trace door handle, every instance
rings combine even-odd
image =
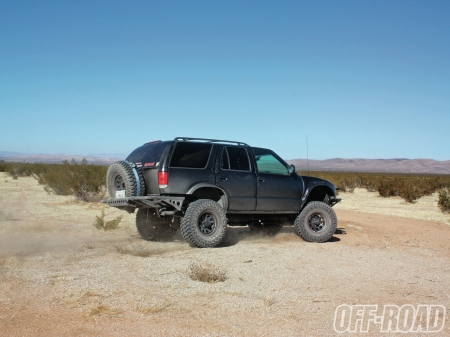
[[[222,176],[218,179],[223,180],[227,180],[227,177]]]
[[[265,180],[262,178],[258,178],[259,183],[260,182],[264,182]]]

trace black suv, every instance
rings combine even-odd
[[[336,230],[337,218],[331,206],[341,200],[336,198],[336,188],[331,182],[321,179],[297,174],[293,165],[289,165],[275,153],[268,149],[252,147],[242,142],[179,137],[171,141],[158,141],[147,143],[136,149],[123,161],[118,161],[109,167],[107,175],[107,187],[111,198],[102,201],[109,205],[120,208],[132,213],[137,207],[136,224],[140,235],[147,240],[169,239],[180,227],[183,237],[191,244],[198,247],[213,247],[218,245],[224,237],[228,226],[241,226],[248,225],[251,231],[274,235],[281,229],[284,223],[293,222],[296,233],[306,241],[315,242],[324,242],[330,239]]]

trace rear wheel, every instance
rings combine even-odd
[[[337,227],[337,217],[333,209],[327,204],[323,202],[315,201],[308,203],[295,220],[294,224],[295,232],[306,241],[311,242],[327,242],[333,235]]]
[[[149,208],[139,208],[136,215],[136,226],[138,231],[142,238],[148,241],[164,241],[172,238],[173,236],[179,228],[179,217],[172,218],[167,216],[163,217],[158,217],[156,210]]]
[[[227,226],[227,221],[225,213],[222,207],[216,201],[205,199],[200,199],[189,204],[184,217],[181,220],[181,232],[186,241],[193,245],[201,248],[214,247],[220,243],[226,234]]]
[[[119,161],[109,166],[107,173],[106,181],[108,190],[110,197],[114,198],[118,197],[122,194],[124,194],[124,197],[141,196],[146,196],[145,182],[142,174],[139,170],[131,168],[131,165],[124,161]]]

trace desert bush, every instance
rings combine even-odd
[[[412,203],[424,195],[424,191],[421,190],[420,187],[413,185],[404,185],[400,190],[399,192],[399,196],[409,203]]]
[[[132,245],[130,246],[115,246],[115,248],[118,253],[135,256],[140,257],[148,257],[156,255],[158,255],[164,252],[162,249],[150,248],[146,246],[144,247],[137,245],[130,244]]]
[[[147,315],[150,314],[156,314],[162,312],[173,304],[169,303],[165,303],[165,304],[153,307],[148,307],[136,306],[136,310],[143,314]]]
[[[51,165],[57,165],[55,164],[48,164],[28,163],[1,163],[5,165],[0,165],[0,171],[4,170],[5,172],[14,177],[15,176],[20,177],[31,176],[34,172],[34,174],[44,172],[48,170]]]
[[[374,186],[376,191],[378,192],[381,197],[385,197],[398,196],[399,194],[400,189],[402,185],[398,180],[393,177],[384,177],[378,179],[378,183],[377,181]]]
[[[450,212],[450,188],[446,187],[448,188],[444,188],[438,191],[438,205],[442,211],[443,212]]]
[[[123,217],[122,215],[115,218],[115,219],[108,221],[105,220],[105,213],[103,209],[102,211],[102,215],[100,216],[96,216],[96,219],[94,223],[93,222],[94,227],[100,230],[102,229],[106,231],[107,230],[111,230],[115,229],[119,226],[121,221]]]
[[[9,172],[12,165],[11,163],[1,162],[0,163],[0,172]]]
[[[192,280],[197,281],[212,283],[222,282],[227,279],[226,275],[226,271],[221,268],[217,267],[204,267],[199,264],[191,263],[187,271],[187,274]]]
[[[72,194],[79,199],[88,202],[98,202],[103,198],[105,193],[104,178],[106,175],[106,167],[89,165],[86,159],[82,160],[81,164],[78,164],[73,158],[71,162],[65,161],[57,168],[41,174],[38,174],[39,179],[43,181],[48,187],[48,189],[60,195],[68,195]]]
[[[61,164],[46,164],[24,163],[1,163],[0,168],[13,177],[28,176],[32,176],[37,179],[39,184],[44,185],[47,192],[59,195],[72,195],[81,200],[88,202],[97,202],[104,198],[106,189],[105,182],[107,167],[95,165],[89,165],[86,159],[82,160],[80,165],[73,158],[71,162],[65,161]]]
[[[100,305],[98,307],[92,308],[89,314],[94,316],[107,315],[115,315],[123,313],[123,310],[109,307],[108,306]]]
[[[334,183],[336,187],[345,192],[351,192],[356,188],[364,188],[372,192],[377,191],[381,197],[385,197],[398,196],[402,198],[407,202],[413,202],[423,196],[430,195],[444,188],[450,188],[450,176],[446,175],[429,175],[409,174],[375,173],[332,172],[311,172],[310,175],[329,180]]]

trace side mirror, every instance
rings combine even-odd
[[[288,171],[289,175],[293,175],[295,172],[295,167],[294,165],[290,165]]]

